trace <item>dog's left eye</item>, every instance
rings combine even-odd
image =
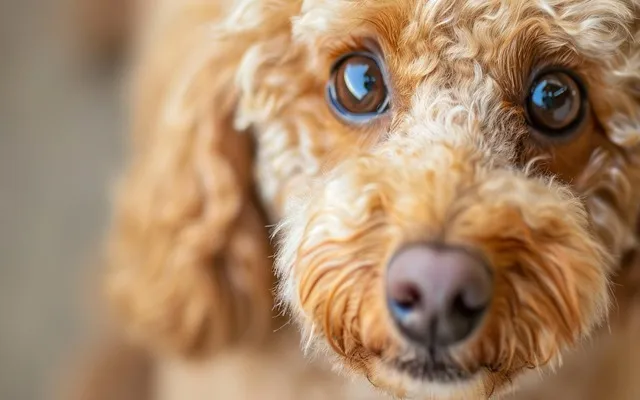
[[[353,53],[342,58],[334,65],[327,89],[330,103],[335,112],[340,116],[351,122],[366,122],[388,110],[389,104],[387,88],[382,71],[377,60],[374,55],[367,53]]]

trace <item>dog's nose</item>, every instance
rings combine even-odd
[[[425,245],[416,245],[402,249],[392,258],[388,268],[386,283],[388,302],[391,314],[403,334],[414,341],[431,348],[448,346],[461,341],[468,337],[479,324],[482,316],[490,304],[493,285],[491,272],[482,259],[462,249],[442,246]]]

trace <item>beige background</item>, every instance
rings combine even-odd
[[[91,276],[95,251],[107,217],[108,184],[116,173],[122,119],[114,76],[92,74],[80,69],[61,39],[66,25],[61,17],[61,8],[48,0],[0,0],[0,400],[35,400],[52,398],[49,388],[65,357],[82,336],[82,312],[87,310],[85,289],[89,287],[84,280]]]

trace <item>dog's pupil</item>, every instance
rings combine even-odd
[[[545,80],[535,89],[533,99],[535,104],[539,107],[549,111],[560,109],[567,103],[568,88],[555,82]]]
[[[370,65],[363,63],[348,63],[345,68],[344,79],[349,91],[356,100],[361,101],[370,93],[377,79],[369,74]]]

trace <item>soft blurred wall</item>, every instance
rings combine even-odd
[[[87,293],[83,291],[97,264],[93,262],[108,214],[109,185],[117,171],[123,125],[117,74],[83,68],[64,39],[65,34],[64,5],[54,0],[0,0],[0,400],[52,399],[51,386],[65,361],[83,335]]]

